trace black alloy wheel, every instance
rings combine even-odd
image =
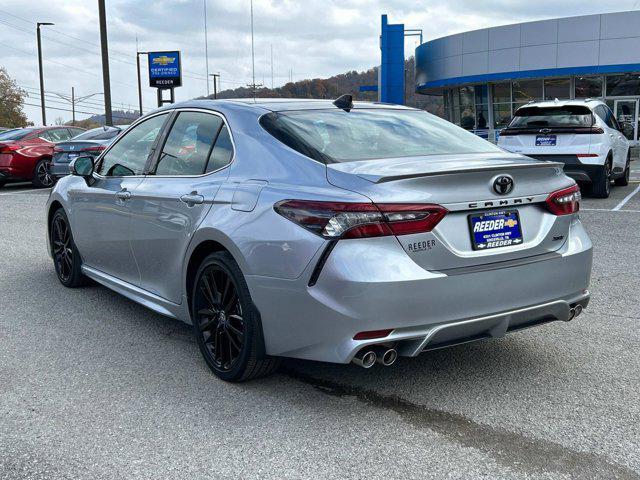
[[[211,358],[217,369],[228,373],[237,361],[245,343],[245,327],[242,309],[235,285],[229,273],[216,264],[207,268],[201,275],[196,295],[197,305],[197,319],[204,344]]]
[[[242,273],[231,255],[226,252],[217,252],[205,258],[196,275],[192,293],[191,316],[198,345],[208,366],[220,379],[236,382],[267,375],[275,371],[279,363],[279,359],[265,355],[260,318],[251,298]]]
[[[72,234],[69,222],[64,210],[60,208],[54,214],[50,226],[50,235],[51,251],[57,276],[61,283],[68,287],[74,288],[86,284],[86,279],[81,271],[81,262],[80,255],[74,243]]]

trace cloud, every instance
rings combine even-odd
[[[425,40],[478,28],[555,17],[608,12],[633,7],[633,0],[626,5],[608,0],[588,4],[577,0],[531,2],[507,0],[424,2],[412,0],[254,0],[256,81],[271,86],[271,47],[273,51],[274,82],[276,86],[287,82],[291,68],[295,79],[322,77],[350,70],[365,70],[379,63],[380,14],[387,13],[391,22],[404,23],[409,28],[423,28]],[[69,94],[73,85],[78,96],[102,92],[101,64],[97,4],[96,0],[60,0],[34,3],[21,0],[0,0],[0,62],[18,82],[30,92],[28,103],[39,104],[35,28],[35,21],[49,21],[57,23],[54,27],[43,27],[43,47],[46,91]],[[137,37],[140,50],[181,50],[185,73],[182,88],[175,91],[178,100],[206,94],[203,0],[108,0],[107,8],[113,107],[137,108],[135,57]],[[251,49],[249,0],[207,0],[207,11],[210,72],[220,72],[223,89],[251,83]],[[101,112],[101,96],[97,94],[76,107],[78,111]],[[155,106],[155,91],[145,86],[143,94],[146,111]],[[49,106],[67,110],[70,104],[52,94],[47,96]],[[68,121],[72,114],[51,109],[47,112],[49,122],[59,116]],[[40,123],[38,106],[25,108],[32,122]],[[411,55],[418,39],[407,38],[406,53]],[[147,73],[143,71],[143,85],[147,83]]]

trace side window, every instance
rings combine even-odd
[[[594,112],[600,119],[606,122],[606,113],[602,105],[599,105],[595,107]]]
[[[50,131],[45,131],[38,134],[38,137],[45,140],[50,142],[54,142],[55,141],[50,134]]]
[[[208,173],[222,168],[231,162],[233,155],[233,146],[229,131],[226,125],[223,125],[215,144],[208,162],[206,170],[206,173]]]
[[[164,123],[168,117],[169,113],[164,113],[150,118],[144,121],[131,130],[119,141],[114,146],[102,159],[100,164],[97,169],[97,173],[104,176],[125,176],[138,175],[142,174],[146,163],[155,141]]]
[[[613,113],[609,107],[608,106],[604,106],[602,107],[606,112],[606,116],[605,121],[610,128],[618,130],[620,129],[619,125]]]
[[[200,112],[181,112],[178,116],[171,129],[158,160],[155,171],[155,175],[200,175],[204,173],[215,141],[224,122],[219,116]]]

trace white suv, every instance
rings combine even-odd
[[[523,154],[537,159],[563,162],[565,173],[577,181],[590,183],[593,196],[601,198],[608,198],[610,191],[611,180],[615,180],[615,185],[628,186],[630,166],[629,143],[610,108],[601,100],[577,100],[532,102],[519,108],[509,126],[500,132],[498,145],[508,151]]]

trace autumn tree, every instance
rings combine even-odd
[[[8,74],[4,67],[0,67],[0,126],[8,128],[23,127],[29,124],[28,120],[22,109],[26,92],[18,87],[16,83]]]

